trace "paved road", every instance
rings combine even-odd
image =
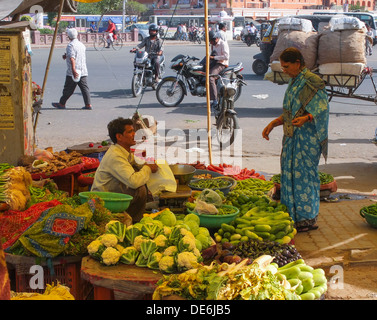
[[[169,135],[168,154],[170,159],[190,162],[197,159],[208,162],[207,127],[207,111],[205,98],[186,96],[181,105],[175,108],[165,108],[159,104],[152,89],[147,89],[142,98],[133,98],[130,88],[131,83],[133,55],[129,53],[128,46],[117,52],[112,50],[98,52],[88,47],[87,56],[89,75],[89,82],[94,110],[90,111],[82,110],[83,102],[81,94],[78,89],[68,102],[66,110],[56,110],[50,105],[59,99],[64,81],[66,66],[61,58],[65,48],[55,48],[48,76],[42,113],[39,117],[37,131],[37,143],[40,148],[51,146],[56,150],[62,150],[70,146],[83,143],[101,141],[108,138],[106,126],[109,121],[119,116],[130,117],[137,108],[144,115],[153,115],[159,123],[162,136]],[[243,71],[247,84],[236,106],[242,130],[242,140],[237,141],[235,149],[228,153],[219,154],[216,140],[212,139],[213,163],[224,162],[236,164],[269,174],[278,173],[282,133],[280,129],[276,129],[268,142],[261,138],[261,132],[266,124],[281,113],[281,105],[286,86],[273,84],[254,74],[251,67],[253,54],[260,52],[256,46],[249,47],[237,41],[230,41],[231,63],[242,61],[245,67]],[[341,188],[352,189],[357,185],[357,190],[361,192],[376,192],[377,186],[372,183],[372,178],[377,182],[377,148],[370,142],[377,126],[377,106],[372,102],[346,98],[334,98],[330,104],[329,147],[329,157],[327,165],[321,159],[320,170],[331,173],[338,177]],[[184,43],[166,43],[165,48],[167,63],[178,53],[187,53],[201,58],[205,53],[204,45],[195,45]],[[42,85],[49,48],[33,49],[33,80]],[[373,94],[374,90],[370,79],[366,79],[359,90],[359,94]],[[187,134],[190,130],[200,130],[200,144],[195,140],[190,142]],[[377,58],[371,55],[368,59],[368,65],[377,68]],[[174,73],[167,67],[166,76]]]

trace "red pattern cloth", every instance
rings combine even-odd
[[[62,204],[57,200],[51,200],[51,201],[39,203],[32,205],[31,207],[24,211],[9,210],[4,212],[0,217],[0,233],[2,236],[3,242],[3,246],[4,250],[12,246],[25,231],[28,228],[37,221],[41,214],[47,209]]]
[[[10,300],[10,283],[9,276],[6,263],[4,251],[3,252],[1,241],[0,242],[0,301],[3,300]],[[0,240],[1,238],[1,231],[0,233]]]

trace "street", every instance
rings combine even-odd
[[[118,51],[110,49],[100,52],[87,47],[88,80],[92,98],[93,111],[81,110],[84,104],[79,87],[68,101],[66,110],[59,110],[52,107],[50,103],[59,101],[65,80],[66,64],[62,58],[65,48],[55,48],[48,75],[43,104],[36,132],[37,148],[53,147],[56,152],[71,146],[83,143],[97,142],[108,139],[107,132],[107,123],[118,116],[131,117],[137,109],[141,114],[154,116],[171,140],[171,146],[177,146],[177,136],[174,132],[186,132],[197,129],[204,133],[204,144],[197,145],[196,141],[185,141],[183,152],[173,149],[170,159],[177,157],[175,153],[208,163],[208,148],[206,144],[207,114],[206,99],[188,95],[177,108],[165,108],[157,102],[155,91],[148,87],[142,97],[133,98],[131,91],[131,82],[134,55],[129,52],[131,44]],[[255,75],[251,68],[253,55],[260,51],[255,45],[249,47],[239,41],[230,41],[231,63],[243,62],[244,68],[242,73],[247,84],[235,106],[242,131],[242,140],[237,141],[235,149],[225,158],[221,158],[213,136],[213,163],[234,161],[235,164],[271,175],[279,172],[279,160],[281,148],[282,131],[279,127],[270,134],[270,142],[262,139],[261,132],[270,121],[281,114],[282,103],[286,85],[279,85],[263,80],[262,76]],[[373,102],[347,98],[333,98],[330,104],[329,145],[329,157],[326,165],[321,158],[320,170],[337,176],[338,188],[367,193],[376,193],[377,169],[377,148],[370,140],[374,138],[377,125],[377,105]],[[165,43],[166,71],[165,75],[174,75],[173,71],[169,69],[170,61],[176,54],[187,54],[202,58],[206,53],[204,44]],[[32,64],[33,81],[42,86],[48,56],[49,48],[33,49]],[[371,80],[366,79],[357,92],[375,96]],[[368,58],[368,66],[377,68],[376,52]]]

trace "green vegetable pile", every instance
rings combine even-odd
[[[312,300],[319,299],[327,290],[327,279],[324,270],[320,268],[315,269],[312,267],[307,265],[303,259],[299,259],[286,265],[278,269],[279,274],[283,276],[290,284],[295,290],[295,293],[299,295],[302,300]]]
[[[330,174],[325,173],[321,172],[319,172],[320,183],[321,185],[325,185],[330,183],[334,181],[334,177]],[[281,175],[279,174],[277,174],[271,177],[271,181],[277,184],[280,184],[280,179]]]
[[[231,180],[218,178],[216,179],[202,179],[192,180],[188,186],[196,188],[201,189],[221,189],[230,187],[232,184]]]
[[[199,227],[199,217],[194,214],[189,214],[178,220],[172,211],[165,209],[155,216],[145,216],[137,223],[128,227],[118,222],[111,222],[107,224],[105,233],[89,244],[88,251],[91,256],[106,265],[112,265],[120,263],[145,267],[167,273],[182,272],[195,267],[202,261],[201,251],[209,247],[213,241],[207,228]]]
[[[167,296],[175,295],[190,300],[299,300],[300,298],[288,284],[284,285],[279,279],[279,275],[276,268],[270,265],[271,257],[266,255],[256,259],[251,265],[246,265],[247,259],[238,264],[232,264],[212,262],[209,266],[201,265],[194,269],[180,274],[176,274],[165,276],[158,281],[157,286],[153,294],[153,300],[160,300]]]
[[[9,169],[13,168],[13,166],[12,166],[7,163],[0,163],[0,202],[6,202],[8,201],[8,197],[6,192],[7,190],[7,186],[9,181],[9,177],[6,175],[6,171]]]
[[[365,207],[361,208],[360,212],[363,213],[369,214],[372,215],[377,216],[377,203],[367,206],[363,206]]]
[[[235,186],[233,190],[252,191],[262,192],[263,194],[267,194],[274,186],[273,182],[255,178],[248,178],[248,179],[237,181],[237,185]]]

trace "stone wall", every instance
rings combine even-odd
[[[51,45],[53,40],[53,34],[42,34],[37,30],[31,30],[31,40],[33,45]],[[103,36],[105,33],[78,33],[78,39],[86,45],[92,45],[97,40],[99,36]],[[122,39],[126,42],[138,42],[138,30],[136,29],[130,32],[121,33]],[[66,45],[69,43],[69,39],[66,33],[65,32],[57,34],[55,45],[62,45],[60,44]]]

